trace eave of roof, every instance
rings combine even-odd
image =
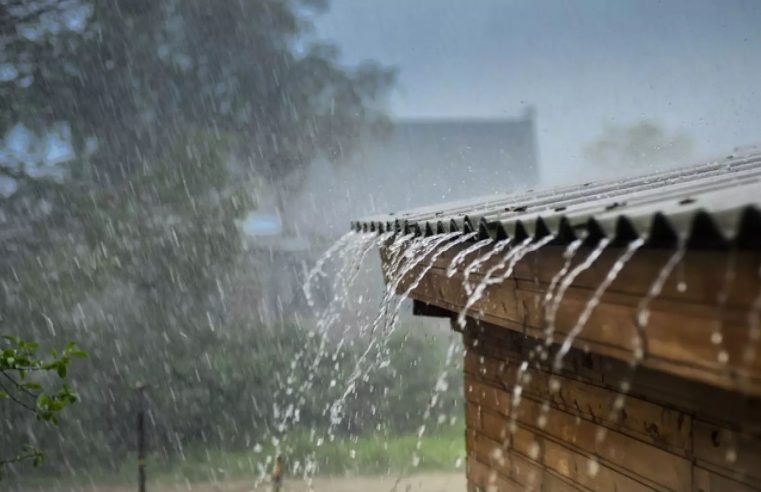
[[[606,236],[615,244],[625,244],[641,236],[649,247],[672,247],[682,241],[691,248],[722,248],[734,245],[740,248],[761,248],[761,152],[739,157],[732,157],[696,166],[624,179],[608,180],[542,191],[489,196],[361,219],[352,223],[353,230],[383,232],[392,230],[427,235],[458,231],[479,233],[480,238],[500,239],[509,237],[521,241],[529,237],[539,239],[549,234],[555,235],[554,243],[563,244],[579,239],[594,241]]]

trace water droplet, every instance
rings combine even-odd
[[[528,451],[528,454],[531,459],[536,460],[539,456],[540,452],[540,448],[539,444],[535,441],[530,444]]]
[[[595,459],[590,459],[587,463],[587,471],[590,477],[591,477],[595,478],[599,471],[599,464],[597,460]]]
[[[724,364],[728,363],[729,359],[729,355],[727,351],[723,350],[721,351],[720,351],[717,358],[720,363]]]

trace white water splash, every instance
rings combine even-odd
[[[310,307],[314,307],[314,304],[311,289],[312,283],[317,276],[325,276],[325,272],[323,270],[324,265],[332,258],[334,254],[342,248],[358,234],[354,231],[350,231],[337,240],[317,261],[312,269],[308,273],[304,284],[303,289],[307,302]]]
[[[464,261],[466,257],[478,250],[490,244],[494,243],[494,239],[488,238],[483,240],[479,241],[457,253],[448,266],[446,272],[447,277],[450,278],[455,275],[458,266]]]
[[[592,265],[601,255],[610,242],[608,238],[604,238],[599,241],[597,245],[588,255],[583,262],[572,269],[560,282],[557,293],[555,295],[546,317],[548,338],[544,341],[547,347],[552,343],[555,330],[555,323],[558,310],[565,294],[567,290],[579,275],[591,267]]]
[[[664,286],[674,269],[683,259],[686,249],[686,242],[683,238],[678,243],[674,252],[661,269],[645,295],[640,301],[637,308],[635,316],[635,337],[633,341],[634,345],[633,353],[634,357],[632,364],[637,365],[644,359],[647,349],[647,341],[645,329],[649,321],[650,313],[650,304],[662,291]]]
[[[608,422],[617,422],[620,416],[631,388],[636,371],[646,356],[647,348],[646,328],[649,321],[649,305],[662,292],[663,288],[676,267],[682,263],[686,250],[686,244],[685,240],[680,240],[675,250],[660,269],[657,276],[651,284],[645,296],[640,300],[634,318],[635,336],[633,340],[632,358],[629,362],[629,371],[619,384],[619,393],[614,400],[607,418]],[[599,444],[604,440],[608,432],[602,426],[596,434],[596,440]],[[686,288],[686,284],[684,289],[678,288],[682,293]],[[680,285],[684,280],[683,273]]]
[[[470,275],[479,268],[479,267],[490,259],[498,254],[510,245],[512,239],[509,238],[495,242],[494,247],[478,257],[469,264],[464,270],[462,284],[466,294],[471,295],[473,290],[473,288],[469,282]]]
[[[620,272],[637,251],[644,243],[644,239],[640,238],[631,242],[611,267],[608,273],[587,302],[583,310],[572,329],[568,332],[557,353],[553,365],[553,370],[561,370],[563,359],[570,350],[573,343],[582,331],[595,309],[599,304],[602,297],[607,289],[618,276]],[[607,245],[601,240],[602,249]]]
[[[761,341],[761,290],[760,288],[752,303],[747,316],[748,324],[748,343],[743,354],[743,361],[747,366],[755,362],[758,346]],[[761,266],[756,274],[761,282]]]

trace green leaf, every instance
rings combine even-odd
[[[48,396],[44,393],[41,393],[38,397],[36,402],[38,410],[39,409],[47,409],[48,404],[50,400]]]

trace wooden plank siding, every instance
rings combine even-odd
[[[649,304],[650,314],[646,330],[646,355],[643,365],[669,373],[761,397],[761,343],[753,338],[749,329],[749,314],[761,288],[759,277],[760,256],[754,252],[738,252],[732,255],[717,251],[688,251],[683,262],[665,284],[663,292]],[[672,253],[660,250],[641,250],[624,268],[605,293],[574,345],[585,350],[627,361],[631,360],[636,334],[634,320],[641,300]],[[545,293],[553,277],[562,266],[564,248],[549,247],[529,254],[516,265],[514,275],[503,283],[489,287],[484,297],[468,311],[468,315],[538,338],[543,338],[545,327]],[[457,313],[465,306],[468,297],[462,286],[462,269],[450,278],[445,270],[458,248],[454,248],[440,256],[411,292],[413,299]],[[589,270],[579,275],[562,298],[557,313],[554,342],[562,341],[575,324],[595,288],[607,274],[612,264],[621,255],[621,250],[607,251]],[[421,264],[402,279],[397,290],[404,293],[426,266]],[[470,275],[470,283],[477,283],[483,274],[499,260],[492,258]],[[579,262],[589,253],[585,250],[576,255],[575,262]],[[752,349],[759,353],[748,361],[747,354]],[[717,299],[723,292],[727,300],[722,303]],[[685,291],[677,287],[682,281],[686,287]],[[727,269],[728,262],[735,263],[733,268]]]
[[[545,294],[553,278],[564,265],[563,248],[551,246],[525,256],[516,266],[512,277],[487,289],[485,296],[468,311],[465,326],[459,326],[455,318],[466,303],[462,267],[450,278],[445,269],[461,248],[454,248],[441,255],[429,270],[424,261],[401,280],[396,291],[409,292],[416,304],[415,313],[452,317],[452,327],[463,333],[466,349],[464,372],[468,491],[534,490],[637,491],[761,491],[761,346],[749,329],[753,305],[761,291],[759,275],[761,255],[753,252],[689,251],[649,307],[645,357],[634,371],[630,365],[636,334],[634,322],[640,302],[674,251],[640,249],[606,291],[558,370],[551,366],[555,352],[582,313],[590,297],[622,252],[619,248],[605,251],[597,262],[575,279],[558,306],[555,330],[547,358],[529,358],[535,346],[544,346],[546,323]],[[499,258],[492,258],[470,275],[470,284],[476,284]],[[519,373],[523,375],[519,405],[512,404]],[[571,268],[583,260],[590,251],[583,248],[574,258]],[[610,411],[623,396],[626,402],[620,412]],[[750,349],[758,351],[758,357],[748,357]],[[526,360],[532,360],[526,369],[519,369]]]
[[[576,361],[592,358],[603,359],[603,365],[608,358],[574,350],[569,357],[575,361],[558,374],[552,374],[562,382],[556,394],[549,391],[550,366],[536,363],[526,371],[528,381],[522,389],[521,401],[515,409],[512,401],[518,368],[524,359],[517,347],[525,342],[525,336],[504,336],[504,328],[470,319],[464,333],[466,348],[464,367],[466,410],[466,439],[469,461],[478,461],[480,469],[469,481],[483,487],[484,467],[494,471],[499,478],[520,484],[524,490],[671,491],[761,490],[761,435],[758,431],[759,400],[753,398],[725,399],[726,390],[694,382],[686,382],[696,401],[682,398],[677,391],[666,399],[660,393],[651,394],[649,379],[660,374],[654,371],[643,370],[636,375],[622,412],[615,416],[610,409],[619,392],[622,373],[589,376],[575,369]],[[665,394],[685,381],[667,377],[660,382]],[[599,429],[605,429],[605,439],[597,440]],[[512,421],[516,424],[514,433],[510,432]],[[745,411],[736,411],[738,405],[745,407]]]

